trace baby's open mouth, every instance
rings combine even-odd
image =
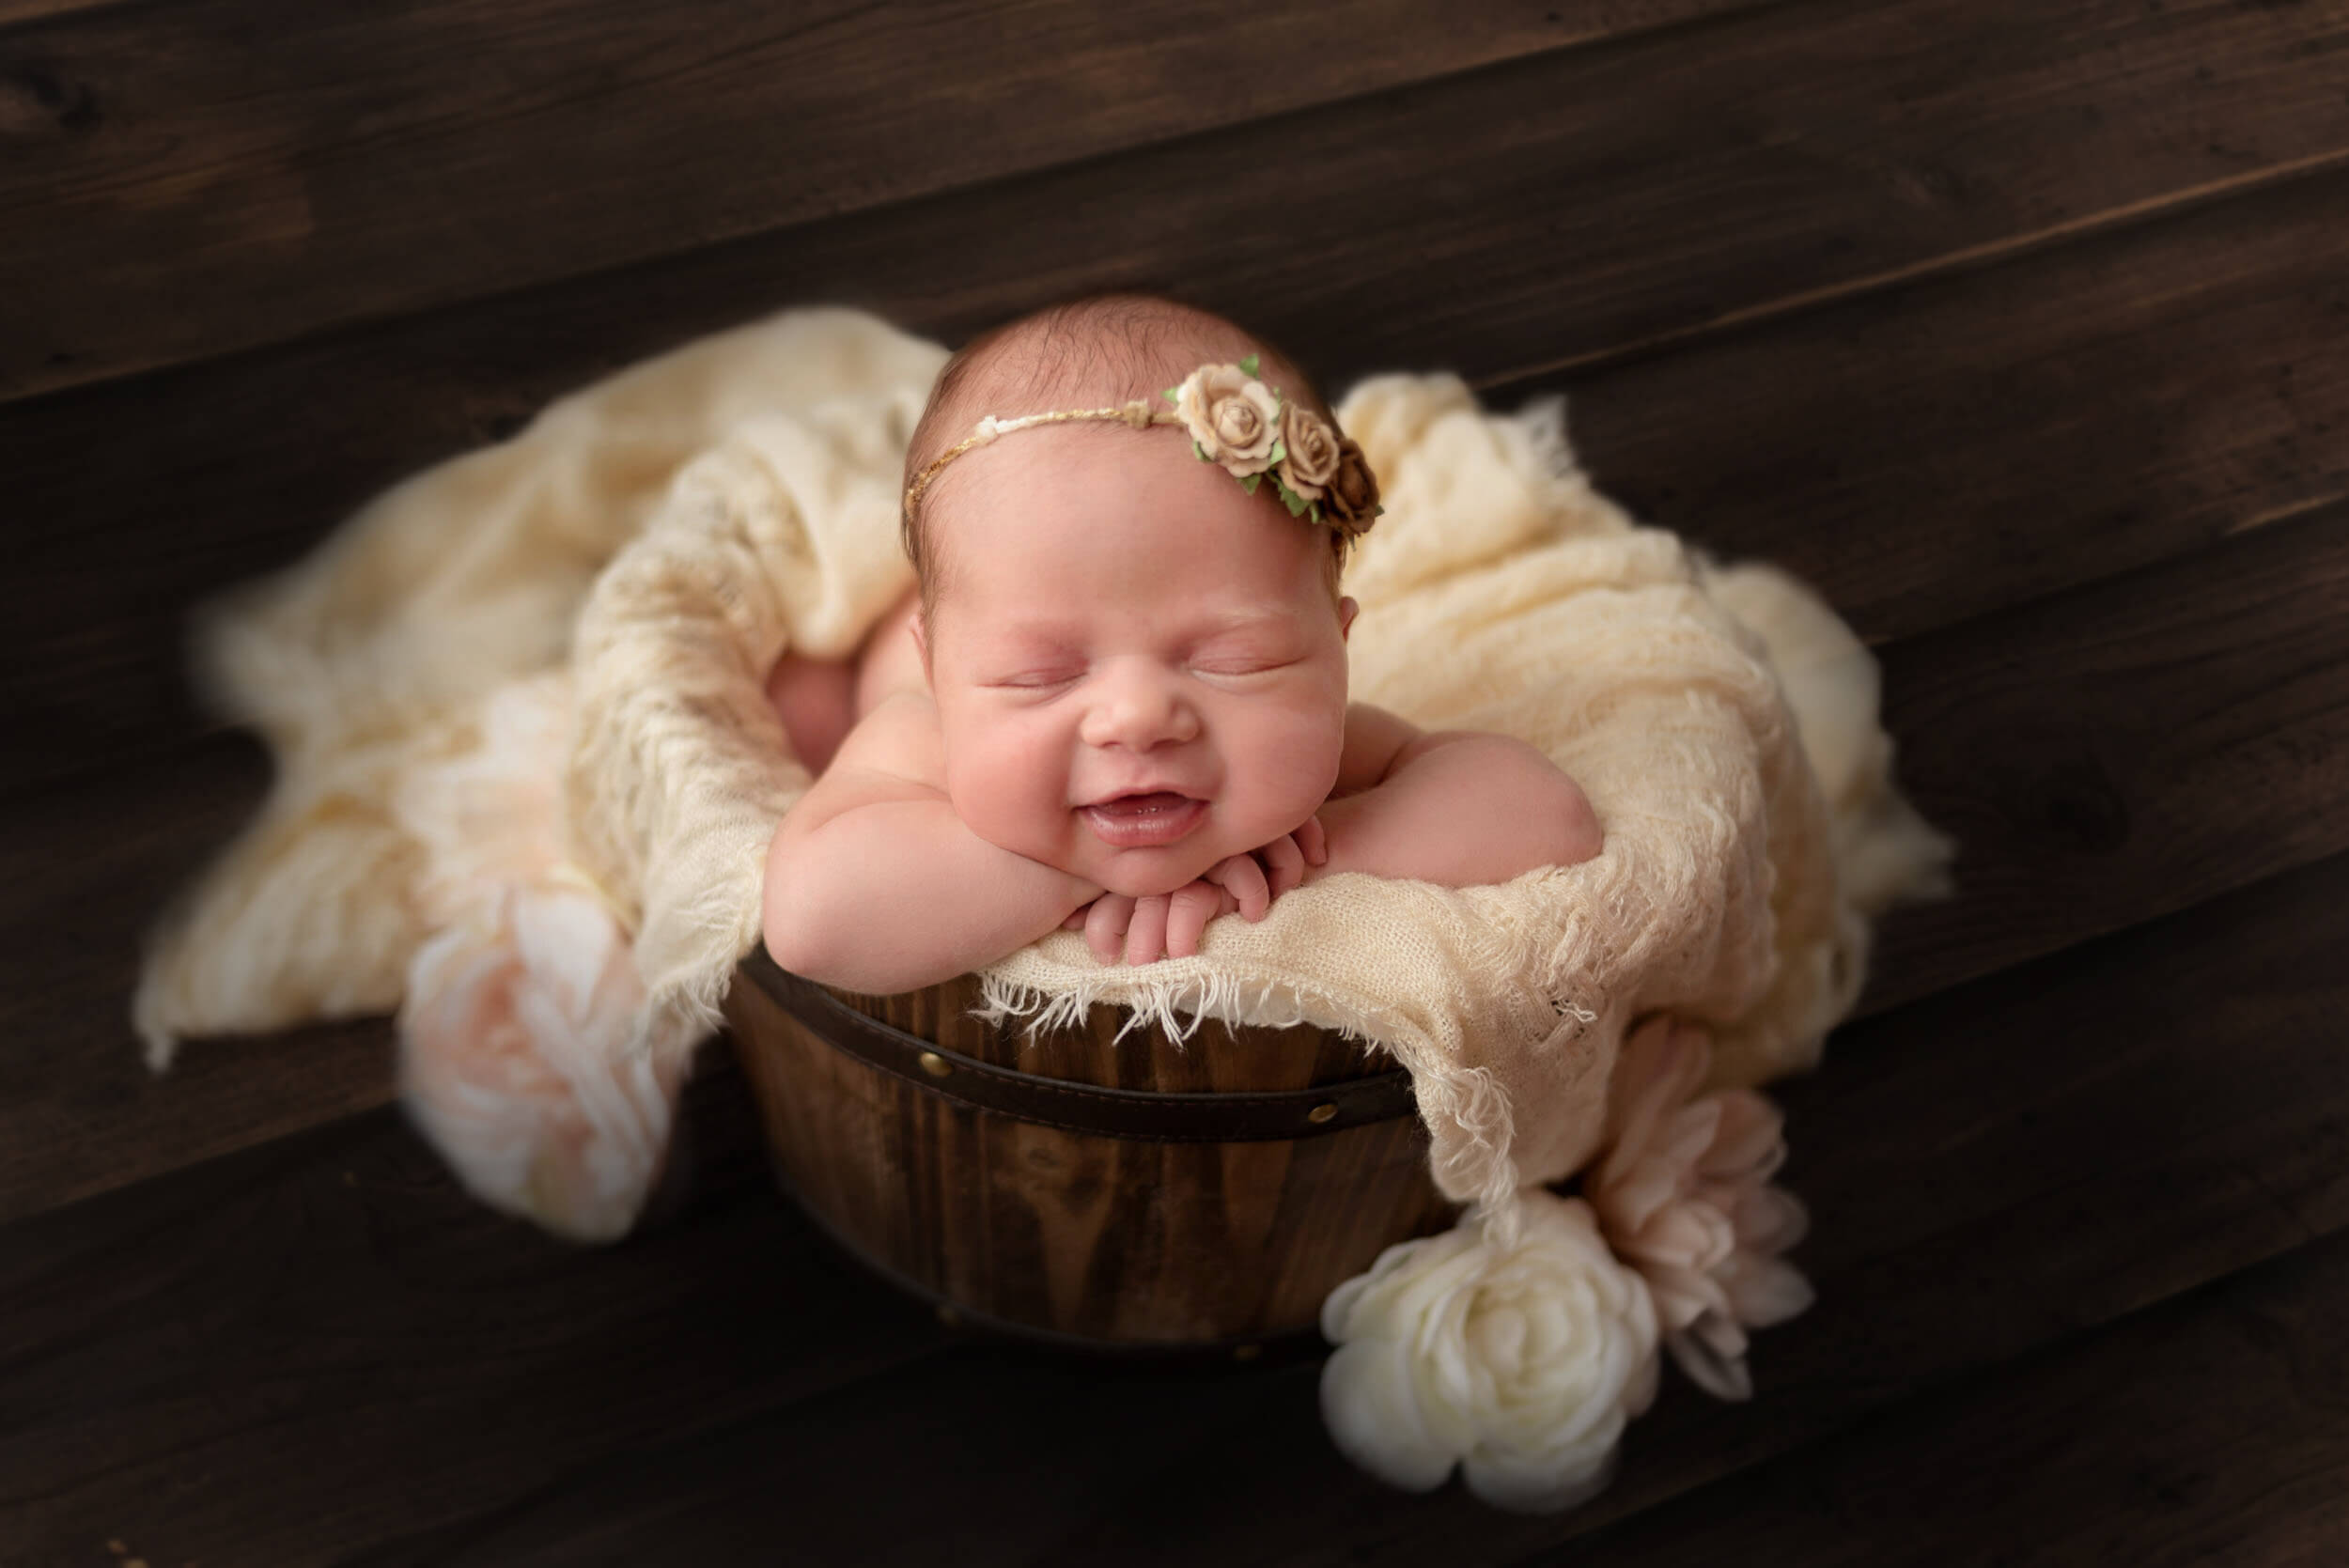
[[[1205,801],[1168,790],[1125,795],[1081,808],[1097,836],[1116,847],[1143,847],[1174,843],[1190,833],[1205,817],[1206,806]]]

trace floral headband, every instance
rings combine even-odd
[[[1042,424],[1084,420],[1116,420],[1138,429],[1161,423],[1185,426],[1200,460],[1219,462],[1252,496],[1268,475],[1289,515],[1330,525],[1349,537],[1361,535],[1383,511],[1377,482],[1358,443],[1257,378],[1260,356],[1252,353],[1237,364],[1205,364],[1160,396],[1174,410],[1158,409],[1146,396],[1112,408],[1046,412],[1007,419],[982,417],[970,437],[941,454],[917,475],[904,493],[904,515],[909,523],[933,477],[951,460],[1009,431]]]

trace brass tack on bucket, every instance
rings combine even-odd
[[[1313,1108],[1308,1113],[1309,1121],[1315,1124],[1325,1123],[1334,1118],[1338,1111],[1338,1108],[1333,1102],[1325,1102]]]
[[[952,1069],[943,1057],[933,1051],[922,1051],[918,1058],[920,1065],[928,1075],[938,1078],[948,1076]]]

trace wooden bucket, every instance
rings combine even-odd
[[[878,999],[820,986],[783,970],[761,950],[743,963],[724,1006],[736,1047],[758,1104],[780,1183],[842,1245],[889,1280],[940,1305],[941,1317],[1081,1349],[1237,1351],[1315,1330],[1324,1296],[1391,1244],[1448,1226],[1455,1209],[1434,1190],[1408,1072],[1324,1029],[1201,1026],[1180,1046],[1154,1025],[1110,1043],[1128,1011],[1097,1004],[1083,1028],[1032,1035],[968,1017],[980,993],[973,974],[917,992]]]

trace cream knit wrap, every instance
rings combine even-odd
[[[1196,957],[1104,967],[1076,931],[1055,931],[982,973],[994,1014],[1052,1021],[1108,1001],[1187,1030],[1197,1017],[1337,1027],[1377,1042],[1412,1071],[1441,1191],[1468,1203],[1570,1174],[1601,1145],[1609,1073],[1627,1024],[1657,1008],[1706,1022],[1718,1032],[1714,1087],[1753,1085],[1809,1065],[1863,985],[1872,918],[1896,898],[1945,891],[1950,845],[1914,815],[1891,784],[1872,657],[1816,596],[1767,566],[1718,568],[1670,532],[1637,526],[1576,467],[1555,398],[1507,415],[1486,412],[1455,376],[1380,375],[1354,387],[1336,411],[1378,474],[1387,509],[1349,565],[1351,693],[1426,727],[1497,730],[1536,744],[1582,785],[1607,834],[1596,860],[1472,889],[1343,874],[1285,894],[1262,922],[1216,921]],[[159,1071],[179,1037],[394,1009],[423,929],[412,889],[420,860],[385,804],[403,771],[476,745],[483,701],[504,684],[569,666],[572,722],[566,796],[572,850],[620,909],[650,997],[632,1048],[670,1062],[712,1032],[738,962],[759,941],[764,859],[777,820],[810,784],[762,690],[780,653],[845,658],[911,581],[896,534],[902,452],[945,351],[856,311],[809,308],[695,342],[559,399],[515,439],[440,464],[376,499],[306,560],[208,609],[198,628],[199,676],[216,712],[258,729],[279,760],[279,779],[259,818],[167,913],[151,940],[133,1017]]]

